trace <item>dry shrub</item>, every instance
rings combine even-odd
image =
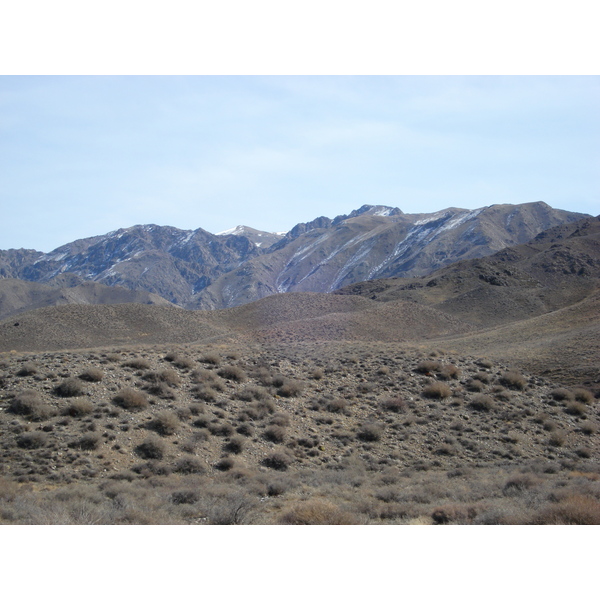
[[[493,367],[493,362],[488,359],[484,358],[476,361],[475,365],[476,364],[481,367],[489,369]]]
[[[32,362],[25,362],[17,372],[16,375],[21,377],[34,375],[38,373],[40,367],[36,363]]]
[[[244,451],[245,440],[242,436],[238,435],[232,437],[225,445],[225,450],[234,454],[240,454]]]
[[[515,371],[509,371],[502,374],[499,379],[499,382],[503,385],[511,389],[519,390],[523,390],[527,385],[527,379],[519,373]]]
[[[450,387],[446,384],[439,382],[435,382],[425,387],[423,391],[423,395],[428,398],[432,398],[439,399],[446,398],[452,395],[452,391]]]
[[[346,413],[348,408],[348,404],[347,400],[341,397],[337,397],[332,399],[328,401],[326,407],[329,412],[340,413]]]
[[[556,388],[550,392],[553,399],[560,401],[572,401],[575,399],[574,394],[570,391],[564,388]]]
[[[473,379],[479,380],[483,383],[488,384],[491,382],[491,378],[490,374],[486,372],[480,371],[473,375]]]
[[[446,364],[442,366],[440,371],[437,375],[438,378],[444,380],[448,380],[452,379],[457,380],[460,378],[461,372],[459,368],[454,365],[450,364]]]
[[[285,379],[282,385],[277,389],[277,394],[282,397],[297,397],[301,395],[303,391],[304,387],[302,383],[298,381],[289,379]]]
[[[264,430],[263,437],[267,440],[276,443],[281,443],[284,441],[286,433],[284,428],[277,425],[271,425]]]
[[[434,509],[431,515],[434,524],[471,524],[477,515],[477,511],[475,506],[455,504],[448,504]]]
[[[130,388],[124,388],[117,393],[112,399],[112,403],[127,410],[134,411],[142,410],[148,407],[148,400],[146,395],[144,392]]]
[[[87,415],[91,413],[94,409],[94,405],[87,399],[80,398],[75,400],[74,400],[64,409],[63,414],[74,417],[79,417]]]
[[[484,394],[476,394],[469,403],[469,406],[473,409],[482,412],[488,412],[494,410],[495,404],[492,398]]]
[[[54,408],[48,404],[44,403],[38,392],[33,390],[25,390],[18,393],[12,400],[10,406],[11,412],[28,417],[31,421],[41,421],[46,420],[53,416],[56,412]]]
[[[560,431],[555,431],[550,437],[548,441],[549,444],[554,447],[561,447],[565,445],[566,441],[566,435]]]
[[[595,403],[596,399],[594,395],[588,390],[584,388],[576,388],[573,390],[574,398],[575,400],[582,403],[587,405],[591,405]]]
[[[197,490],[189,489],[180,490],[174,491],[171,495],[170,499],[172,503],[176,505],[187,504],[193,504],[199,500],[200,498],[199,492]]]
[[[316,380],[320,380],[324,377],[324,373],[322,369],[320,368],[316,368],[311,371],[310,376],[312,379]]]
[[[235,431],[234,427],[228,423],[219,424],[221,423],[212,423],[208,425],[208,429],[212,435],[223,437],[231,437]]]
[[[154,434],[150,434],[144,441],[135,448],[135,452],[141,457],[148,460],[160,460],[164,457],[165,451],[165,445],[163,441]]]
[[[47,434],[41,431],[35,431],[29,432],[23,434],[17,438],[17,444],[20,448],[27,449],[35,449],[40,448],[46,445],[48,441],[48,437]]]
[[[263,461],[263,465],[269,468],[282,471],[287,470],[293,461],[293,457],[286,451],[283,450],[274,452],[267,456]]]
[[[151,365],[149,361],[143,358],[133,358],[122,363],[122,366],[140,370],[146,370],[151,368]]]
[[[192,369],[196,364],[193,360],[187,357],[181,355],[174,352],[170,352],[165,355],[164,360],[171,362],[180,369],[185,370]]]
[[[223,458],[216,462],[214,466],[216,470],[223,471],[228,471],[234,468],[236,464],[235,460],[231,457],[227,457],[229,456]]]
[[[485,383],[479,379],[472,378],[468,380],[465,384],[465,388],[469,391],[474,392],[482,392],[485,387]]]
[[[82,383],[79,379],[70,377],[64,380],[54,388],[54,393],[61,397],[73,397],[82,395],[85,393],[85,389]]]
[[[198,385],[191,388],[190,393],[196,398],[204,401],[210,403],[214,403],[217,399],[218,395],[216,390],[211,387],[204,385]]]
[[[585,423],[580,428],[581,432],[585,434],[586,435],[592,435],[598,432],[598,428],[595,424],[591,423]]]
[[[156,415],[156,417],[150,422],[149,427],[161,435],[166,436],[173,435],[179,429],[180,423],[176,414],[171,411],[162,411]]]
[[[442,368],[442,363],[435,361],[427,360],[421,362],[415,367],[415,371],[422,374],[428,374],[440,372]]]
[[[383,425],[379,423],[368,422],[362,424],[356,436],[361,440],[366,442],[370,442],[379,441],[383,434]]]
[[[85,434],[80,438],[74,442],[70,444],[71,447],[76,448],[83,450],[93,450],[97,449],[100,444],[102,438],[100,434],[95,432],[90,432]]]
[[[219,365],[221,361],[221,357],[218,354],[214,353],[206,353],[208,354],[204,354],[200,359],[200,362],[207,363],[205,364]]]
[[[316,499],[310,499],[295,506],[290,510],[286,512],[278,519],[278,523],[284,525],[354,525],[362,523],[357,516],[344,510],[332,503],[326,500]]]
[[[556,504],[543,509],[534,517],[532,524],[563,525],[600,525],[600,502],[593,498],[587,496],[577,495],[573,495],[562,500]]]
[[[176,473],[185,474],[203,474],[206,472],[206,468],[204,464],[198,459],[191,457],[186,457],[179,460],[175,465],[174,469]]]
[[[245,372],[240,368],[234,365],[227,365],[219,369],[218,375],[225,379],[238,382],[244,382],[247,378]]]
[[[163,383],[171,387],[176,387],[180,385],[181,379],[179,375],[175,370],[171,369],[164,369],[166,370],[155,371],[151,371],[144,374],[142,378],[149,383],[154,384]]]
[[[100,382],[103,378],[104,374],[102,370],[98,368],[93,367],[89,367],[82,372],[79,376],[79,378],[85,381],[92,382]]]
[[[406,411],[407,407],[406,401],[402,398],[398,396],[383,399],[381,403],[381,407],[385,410],[391,412],[398,413],[402,413]]]
[[[268,398],[269,396],[268,392],[263,388],[255,385],[251,385],[239,390],[235,393],[234,398],[235,399],[247,402],[251,402],[257,400],[263,400]]]
[[[530,474],[518,474],[508,479],[504,486],[503,491],[504,495],[511,496],[518,495],[526,491],[538,486],[542,483],[542,480]]]
[[[254,427],[249,423],[243,422],[245,423],[240,424],[236,429],[237,433],[238,433],[247,437],[252,437],[254,434]]]
[[[568,402],[564,410],[568,414],[576,416],[584,416],[587,412],[587,406],[581,402],[575,401],[571,401],[573,402]]]
[[[278,412],[272,415],[270,420],[270,424],[278,426],[285,427],[289,426],[291,421],[289,414],[284,412]]]

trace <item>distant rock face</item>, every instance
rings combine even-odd
[[[471,210],[451,208],[431,214],[408,215],[389,207],[366,205],[348,215],[329,219],[322,217],[311,222],[297,225],[267,252],[251,259],[238,268],[224,274],[199,294],[191,305],[200,308],[216,308],[236,306],[271,294],[295,291],[330,292],[356,282],[389,277],[414,277],[427,275],[440,268],[460,260],[486,256],[509,246],[526,242],[550,227],[579,220],[587,215],[554,209],[542,202],[519,205],[499,205]]]
[[[575,221],[587,215],[552,209],[542,202],[519,205],[498,205],[472,210],[450,208],[430,214],[406,215],[399,208],[365,205],[349,214],[330,219],[322,217],[297,225],[284,236],[260,231],[243,226],[215,235],[200,229],[189,231],[153,225],[138,225],[99,236],[75,241],[46,254],[32,250],[0,250],[0,278],[15,278],[62,288],[93,282],[156,294],[173,303],[189,308],[223,308],[236,306],[274,294],[293,291],[329,292],[356,282],[394,276],[409,277],[425,275],[459,260],[486,256],[509,246],[526,242],[550,227]]]

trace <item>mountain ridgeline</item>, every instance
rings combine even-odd
[[[392,277],[421,277],[461,260],[485,257],[505,248],[528,242],[549,228],[575,222],[589,215],[554,209],[542,202],[517,205],[495,205],[474,210],[451,208],[429,214],[405,214],[398,208],[366,205],[350,213],[332,219],[320,217],[310,222],[298,224],[285,235],[263,232],[242,226],[216,235],[200,229],[188,231],[166,226],[139,225],[67,244],[48,253],[14,249],[0,251],[0,294],[4,293],[0,317],[36,307],[57,303],[115,303],[124,298],[151,304],[165,301],[185,308],[202,309],[230,308],[283,292],[331,292],[359,282]],[[14,285],[14,279],[38,285],[33,291]],[[79,288],[76,294],[52,293],[57,289]],[[106,287],[116,290],[116,301]],[[125,294],[123,288],[139,295]],[[96,284],[91,294],[90,283]]]

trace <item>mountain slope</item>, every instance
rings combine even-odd
[[[521,205],[499,205],[473,210],[452,208],[432,214],[405,215],[396,208],[366,206],[350,215],[331,220],[323,218],[297,226],[265,253],[255,257],[220,277],[196,296],[190,307],[215,308],[239,305],[271,294],[295,291],[330,292],[355,282],[394,276],[410,277],[426,275],[443,266],[465,259],[486,256],[508,246],[528,241],[547,228],[576,221],[586,216],[553,209],[542,202]]]
[[[465,259],[486,256],[502,248],[527,241],[549,227],[578,220],[585,215],[553,209],[543,202],[518,205],[499,205],[473,210],[451,208],[431,214],[406,215],[396,208],[366,205],[350,213],[331,219],[323,217],[297,225],[278,241],[277,236],[242,226],[216,236],[199,228],[193,231],[153,225],[139,225],[67,244],[47,254],[29,250],[0,251],[0,277],[13,278],[60,287],[73,287],[84,282],[93,282],[156,294],[182,307],[208,309],[233,307],[281,292],[329,292],[355,282],[393,276],[409,277],[426,275],[443,266]]]
[[[339,294],[355,294],[381,301],[407,300],[434,307],[468,322],[481,326],[491,326],[545,314],[583,300],[600,287],[600,216],[590,218],[548,229],[528,243],[507,248],[487,257],[460,262],[440,270],[427,277],[407,279],[399,278],[357,283],[338,291]]]

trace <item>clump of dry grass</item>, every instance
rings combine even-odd
[[[524,390],[527,385],[527,379],[519,373],[515,371],[508,371],[499,376],[499,382],[503,385],[511,389],[520,390]]]
[[[154,419],[150,422],[149,427],[161,435],[166,436],[170,436],[177,432],[180,426],[180,422],[176,414],[171,411],[165,410],[158,413]]]
[[[284,513],[278,518],[278,523],[284,525],[352,525],[359,524],[360,520],[356,515],[344,510],[327,500],[314,498],[300,503]]]
[[[104,374],[102,370],[98,368],[94,367],[87,367],[79,376],[79,378],[85,381],[92,382],[99,382],[103,380]]]
[[[600,525],[600,502],[593,498],[581,495],[572,495],[563,499],[555,504],[544,508],[537,513],[533,520],[533,524],[564,525]]]
[[[122,366],[131,368],[139,370],[146,370],[151,368],[151,363],[147,360],[143,358],[134,358],[123,362]]]
[[[384,410],[395,413],[404,413],[407,409],[407,404],[405,400],[399,396],[395,396],[384,398],[381,402],[381,406]]]
[[[21,415],[26,417],[33,421],[42,421],[51,418],[56,412],[54,408],[44,402],[37,391],[33,390],[25,390],[17,393],[10,403],[10,410],[15,414]]]
[[[368,442],[372,442],[379,441],[383,435],[383,431],[384,427],[381,423],[370,422],[366,422],[361,424],[357,436],[360,440]]]
[[[484,412],[489,412],[495,409],[495,404],[493,400],[490,396],[483,394],[476,394],[469,403],[469,406],[473,409],[477,411]]]
[[[452,391],[450,387],[446,384],[441,382],[435,382],[426,386],[423,391],[423,395],[428,398],[441,399],[446,398],[452,395]]]
[[[25,362],[21,367],[16,374],[17,376],[22,377],[34,375],[38,373],[40,368],[38,364],[33,362]]]
[[[136,453],[141,457],[148,460],[161,460],[164,456],[166,447],[163,441],[154,434],[150,434],[144,441],[135,448]]]
[[[240,382],[246,382],[247,377],[244,371],[240,368],[234,365],[225,365],[218,370],[218,375],[223,378],[231,381]]]
[[[88,399],[79,398],[69,403],[69,405],[64,409],[63,414],[74,417],[79,417],[87,415],[91,413],[94,409],[94,405]]]
[[[112,399],[112,402],[116,405],[130,411],[137,411],[142,410],[148,407],[148,399],[145,393],[139,390],[136,390],[132,388],[124,388],[117,393]]]
[[[64,380],[54,388],[54,393],[59,396],[64,397],[73,397],[82,395],[85,393],[85,389],[82,383],[79,379],[70,377]]]

